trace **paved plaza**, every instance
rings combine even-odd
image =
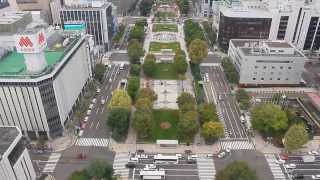
[[[178,106],[176,101],[180,91],[179,88],[178,81],[174,80],[154,80],[153,83],[153,89],[157,95],[158,98],[157,99],[154,103],[153,108],[156,109],[178,109]]]

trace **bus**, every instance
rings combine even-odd
[[[161,169],[144,169],[139,172],[140,177],[144,180],[151,179],[165,179],[165,170],[160,168]]]
[[[179,157],[176,155],[168,155],[156,154],[158,155],[154,155],[154,162],[157,163],[169,163],[178,164]]]

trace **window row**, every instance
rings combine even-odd
[[[269,78],[269,80],[273,80],[278,79],[276,80],[281,80],[281,78],[277,78],[273,79],[274,78]],[[262,80],[262,81],[266,79],[262,77],[262,78],[259,79]],[[257,78],[252,78],[252,80],[257,80]],[[290,80],[288,79],[290,78],[285,78],[286,81]]]
[[[255,69],[258,69],[260,67],[258,66],[254,66]],[[271,69],[275,69],[277,67],[273,66],[272,65]],[[264,66],[261,68],[266,69],[267,69],[267,66]],[[284,67],[282,66],[280,66],[279,69],[284,69]],[[292,67],[290,66],[288,67],[286,68],[288,69],[292,69]]]

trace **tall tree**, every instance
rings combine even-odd
[[[144,54],[144,52],[142,44],[137,40],[136,39],[132,39],[132,41],[131,39],[128,45],[128,55],[131,63],[134,64],[140,63],[140,59]]]
[[[212,142],[217,140],[218,138],[223,137],[224,133],[224,128],[222,123],[218,122],[209,121],[209,122],[204,123],[202,126],[201,132],[202,136],[206,139],[206,141]]]
[[[218,121],[218,116],[216,110],[216,106],[212,103],[202,103],[204,104],[200,104],[198,108],[200,122],[203,123],[211,121]]]
[[[216,175],[216,180],[257,180],[257,176],[255,171],[250,169],[246,162],[240,161],[235,161],[230,164],[226,166],[223,170],[218,171],[218,172]]]
[[[174,65],[176,70],[179,74],[183,74],[187,71],[188,65],[184,51],[183,51],[179,49],[180,50],[177,50],[175,55],[174,58]]]
[[[139,41],[141,43],[143,43],[145,36],[145,32],[144,25],[136,23],[135,25],[130,32],[129,36],[129,40],[131,40],[135,39]]]
[[[80,171],[75,171],[69,176],[68,180],[89,180],[90,178],[90,177],[87,171],[86,170],[82,170]]]
[[[143,138],[149,137],[151,135],[152,125],[153,124],[152,121],[153,117],[152,116],[152,111],[148,111],[137,109],[137,111],[135,111],[133,118],[133,126],[136,131],[138,135],[138,137]]]
[[[178,106],[180,110],[185,112],[188,111],[192,111],[196,110],[196,101],[194,97],[189,93],[185,92],[184,92],[182,93],[181,93],[177,99]]]
[[[153,101],[157,100],[157,96],[156,94],[151,88],[147,87],[148,88],[143,88],[139,90],[137,97],[137,99],[144,98],[148,98],[151,102],[155,102]]]
[[[135,100],[137,94],[140,87],[140,79],[138,77],[132,76],[134,77],[130,77],[128,81],[128,87],[127,89],[128,93],[133,101],[134,100]]]
[[[179,121],[177,125],[177,133],[180,140],[184,140],[188,142],[192,142],[194,136],[197,132],[198,128],[197,119],[198,116],[196,111],[190,111],[186,112],[181,112],[179,117]]]
[[[190,58],[192,63],[199,64],[207,57],[208,53],[208,47],[205,41],[198,39],[194,39],[190,44],[188,50]]]
[[[143,98],[137,98],[135,105],[136,109],[137,109],[145,111],[151,111],[152,109],[152,103],[149,98],[145,97],[141,97]]]
[[[130,75],[135,76],[140,76],[140,69],[141,69],[139,64],[132,64],[130,70]]]
[[[112,136],[117,140],[119,140],[124,137],[127,133],[127,132],[129,125],[129,111],[125,108],[114,108],[109,112],[107,120],[107,124],[112,130]]]
[[[127,91],[120,89],[116,89],[118,90],[113,91],[112,97],[108,106],[109,109],[118,108],[126,108],[129,112],[131,109],[131,99],[127,92]]]
[[[150,14],[151,9],[153,4],[153,0],[142,0],[140,4],[140,14],[143,16],[148,16],[146,15]]]
[[[261,104],[254,107],[251,112],[251,119],[253,128],[264,134],[269,136],[274,135],[278,133],[281,133],[287,130],[288,126],[288,119],[285,112],[278,106],[271,104]]]
[[[285,148],[288,152],[292,152],[294,150],[301,148],[304,144],[308,142],[309,138],[308,137],[308,133],[306,130],[304,125],[302,124],[294,124],[296,125],[292,125],[286,133],[284,138],[284,142]]]
[[[113,170],[112,166],[105,161],[99,160],[95,160],[91,162],[87,169],[87,171],[90,176],[90,177],[95,178],[102,179],[111,180],[113,175]]]
[[[236,93],[236,97],[238,102],[239,102],[240,109],[244,110],[248,110],[250,106],[250,97],[247,92],[243,89],[239,89]]]
[[[152,76],[154,71],[156,67],[156,59],[154,55],[152,54],[148,54],[145,59],[144,61],[143,68],[144,73],[148,76]]]
[[[102,64],[97,64],[95,68],[95,72],[94,77],[97,81],[101,82],[103,80],[103,76],[106,69],[104,65]]]
[[[227,80],[231,83],[238,83],[239,79],[239,75],[229,57],[225,57],[225,59],[224,57],[221,64],[223,68],[226,75]]]

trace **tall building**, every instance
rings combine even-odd
[[[9,2],[7,1],[9,0],[0,0],[0,9],[2,9],[10,6]]]
[[[0,140],[0,180],[36,180],[36,174],[29,155],[28,151],[25,146],[22,137],[22,133],[17,127],[13,126],[0,126],[0,135],[1,133]]]
[[[306,61],[306,57],[290,43],[283,41],[278,41],[239,39],[232,39],[230,41],[228,53],[240,76],[239,84],[243,86],[258,86],[262,85],[267,86],[284,85],[295,86],[300,84],[301,79],[301,75],[304,70],[304,65]]]
[[[100,1],[88,1],[78,1],[67,4],[64,5],[60,12],[61,23],[63,26],[71,24],[76,24],[80,22],[85,22],[87,34],[93,35],[96,44],[101,46],[101,50],[108,51],[111,47],[111,40],[116,31],[117,25],[116,17],[114,15],[112,11],[112,5],[110,2]]]
[[[44,19],[47,23],[51,24],[52,22],[52,17],[50,8],[49,4],[51,0],[9,0],[11,1],[15,1],[15,2],[17,6],[18,10],[25,11],[36,11],[40,12],[41,15],[40,15],[42,19]]]
[[[65,124],[72,114],[73,110],[82,94],[87,83],[92,75],[92,65],[90,53],[92,45],[86,35],[78,34],[67,34],[67,32],[57,31],[49,31],[44,29],[40,26],[32,29],[28,29],[14,36],[15,46],[14,50],[1,48],[0,55],[0,125],[13,126],[18,126],[24,135],[32,139],[40,136],[44,136],[50,138],[54,138],[63,134]]]
[[[218,9],[219,13],[219,17],[217,17],[219,26],[218,41],[221,47],[225,50],[228,48],[228,41],[231,39],[259,39],[280,40],[284,40],[288,42],[292,42],[299,50],[306,51],[319,51],[320,43],[320,30],[319,26],[320,22],[320,1],[318,0],[309,1],[293,0],[289,1],[273,0],[259,0],[247,1],[241,0],[239,5],[230,7],[222,5]]]

